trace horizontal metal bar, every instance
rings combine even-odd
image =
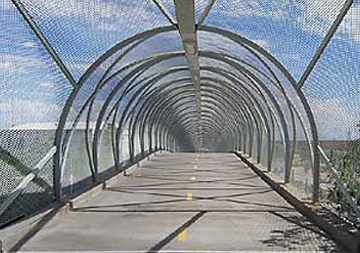
[[[347,190],[342,181],[339,173],[334,167],[332,163],[320,145],[318,145],[317,148],[324,159],[333,176],[338,184],[343,195],[344,195],[348,202],[355,212],[358,219],[359,218],[360,220],[360,212],[359,208],[354,201]]]
[[[25,188],[38,174],[41,170],[46,164],[54,155],[56,152],[56,146],[53,146],[48,152],[34,167],[29,174],[26,175],[18,186],[12,191],[8,197],[2,204],[0,207],[0,217],[8,208],[21,193]]]

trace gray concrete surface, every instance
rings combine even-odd
[[[140,168],[131,171],[128,176],[122,178],[107,189],[69,213],[56,216],[49,222],[21,248],[21,251],[85,251],[148,252],[169,251],[173,252],[194,251],[305,251],[339,251],[336,245],[322,232],[311,224],[248,168],[234,154],[158,154],[148,162],[143,162]]]

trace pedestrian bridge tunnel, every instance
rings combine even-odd
[[[0,64],[0,110],[3,121],[0,125],[0,161],[2,181],[7,183],[2,193],[1,224],[5,225],[32,214],[54,202],[60,202],[109,178],[157,151],[177,153],[221,153],[238,152],[265,170],[278,175],[283,183],[295,186],[304,201],[321,203],[322,176],[331,174],[329,167],[337,165],[330,162],[331,155],[357,141],[358,107],[358,96],[355,92],[359,80],[358,29],[351,26],[353,20],[359,20],[358,5],[352,1],[317,1],[313,3],[286,1],[230,1],[226,0],[122,1],[47,1],[5,0],[0,5],[1,18]],[[27,206],[26,211],[18,208],[23,205]]]

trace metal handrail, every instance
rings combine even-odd
[[[51,158],[55,155],[56,151],[56,146],[53,146],[43,158],[39,160],[37,164],[34,167],[29,174],[26,175],[20,183],[10,194],[2,204],[1,203],[0,210],[0,217],[15,200],[32,180],[37,177],[37,176],[41,170]]]
[[[347,189],[344,185],[343,181],[342,181],[339,173],[334,167],[331,161],[327,156],[325,152],[321,147],[322,146],[318,145],[317,148],[323,157],[326,162],[327,167],[329,168],[332,174],[339,186],[341,192],[345,197],[347,201],[355,212],[357,218],[360,219],[360,212],[359,208],[350,195]]]

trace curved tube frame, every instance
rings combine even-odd
[[[259,77],[242,65],[237,58],[213,52],[199,52],[200,57],[205,57],[220,61],[229,65],[243,76],[234,78],[226,71],[214,68],[213,72],[229,80],[223,89],[219,85],[219,78],[203,78],[201,85],[201,98],[205,100],[202,106],[200,120],[197,111],[186,111],[186,118],[179,110],[180,99],[169,102],[169,94],[177,98],[181,92],[175,93],[180,87],[156,93],[152,92],[144,96],[146,92],[139,97],[148,101],[155,97],[164,98],[170,103],[161,104],[147,103],[137,103],[126,115],[125,125],[130,115],[130,125],[131,137],[129,149],[132,157],[133,153],[135,134],[138,128],[140,133],[142,154],[144,150],[144,136],[145,128],[148,127],[149,146],[152,150],[153,127],[155,126],[154,136],[160,137],[160,147],[171,149],[169,145],[170,139],[183,141],[183,145],[178,143],[177,146],[191,147],[191,136],[203,139],[194,128],[194,120],[199,120],[204,123],[204,128],[208,131],[219,134],[223,131],[234,140],[240,139],[244,142],[246,132],[232,127],[238,124],[244,126],[246,120],[248,125],[248,133],[255,130],[261,147],[261,135],[264,131],[268,137],[268,148],[270,138],[274,143],[274,122],[280,123],[285,151],[285,183],[289,178],[294,149],[290,147],[290,140],[287,123],[283,112],[272,93]],[[54,182],[56,199],[61,200],[61,178],[64,162],[63,157],[67,156],[69,141],[78,121],[88,104],[87,126],[86,133],[89,129],[89,122],[95,96],[109,80],[125,69],[118,71],[106,78],[110,72],[126,54],[148,39],[162,33],[173,31],[174,27],[161,27],[134,36],[116,45],[99,58],[84,74],[71,94],[65,106],[59,122],[56,137],[56,143],[58,151],[55,157]],[[107,122],[113,114],[112,130],[113,134],[119,105],[123,98],[139,85],[135,80],[161,61],[178,57],[185,57],[183,52],[174,52],[149,58],[145,61],[141,60],[134,63],[128,69],[133,68],[115,87],[110,93],[103,104],[97,118],[92,150],[93,168],[91,168],[96,183],[97,179],[98,149],[102,131],[101,126],[105,116]],[[307,115],[307,119],[311,130],[313,145],[317,147],[318,139],[314,119],[307,102],[302,92],[294,88],[295,80],[276,59],[260,47],[242,37],[227,31],[211,27],[202,26],[199,30],[219,34],[246,48],[253,55],[269,70],[277,83],[286,101],[290,113],[293,131],[293,140],[296,141],[294,117],[294,110],[305,133],[304,121],[286,93],[275,73],[261,57],[265,57],[285,76],[296,92]],[[70,134],[65,134],[66,121],[75,100],[82,87],[94,71],[105,61],[121,49],[133,43],[133,45],[114,61],[101,78],[92,94],[80,111],[77,118],[74,122]],[[318,182],[319,156],[317,150],[313,148],[311,153],[313,157],[314,184],[313,201],[316,202],[318,198]],[[164,76],[154,75],[143,79],[153,78],[148,83],[148,91],[160,81]],[[113,99],[122,87],[124,87],[119,99],[109,112],[108,108]],[[183,86],[184,93],[195,94],[189,83]],[[119,149],[118,141],[120,134],[115,134],[114,150]],[[251,106],[248,103],[256,101],[255,94],[260,95],[262,102],[258,101]],[[227,110],[232,110],[240,117],[239,121]],[[239,85],[230,86],[235,83],[248,84],[247,88]],[[250,85],[256,86],[257,91],[250,92]],[[185,133],[181,139],[175,131]],[[164,114],[170,117],[171,121],[166,122]],[[229,97],[236,106],[230,106]],[[118,127],[117,133],[121,131],[123,124]],[[271,101],[271,105],[265,99],[265,95]],[[189,107],[193,106],[190,101],[186,101]],[[241,98],[241,103],[236,102],[236,98]],[[258,161],[261,154],[261,148],[258,152]],[[253,152],[251,143],[249,153]],[[264,93],[259,94],[260,88]],[[139,117],[146,114],[145,118]],[[162,75],[172,74],[168,72]],[[168,110],[166,114],[161,112]],[[220,126],[226,126],[225,130]],[[257,74],[263,72],[258,70]],[[273,142],[271,149],[273,153]],[[128,82],[128,86],[123,86]],[[142,92],[137,91],[138,95]]]

